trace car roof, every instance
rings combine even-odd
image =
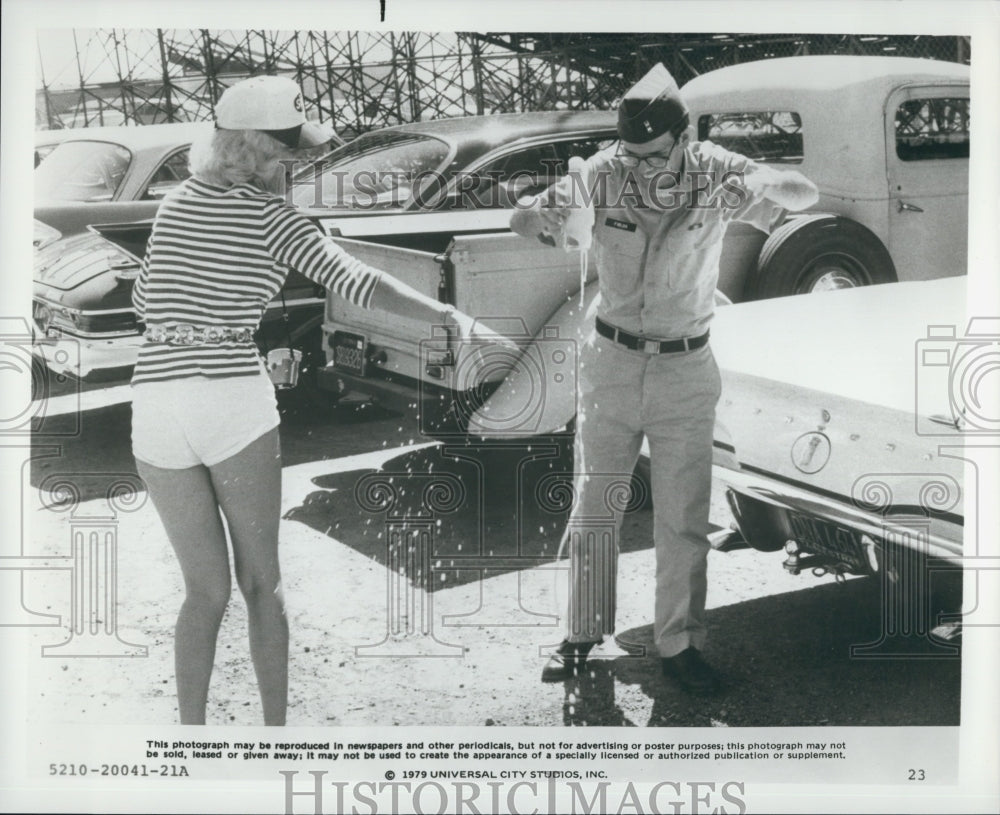
[[[591,111],[552,111],[521,113],[511,113],[438,119],[404,124],[385,128],[372,132],[380,134],[396,133],[425,135],[463,143],[480,142],[486,144],[502,143],[517,139],[528,139],[538,136],[578,131],[602,130],[615,129],[616,115],[614,111]]]
[[[104,141],[122,145],[133,150],[137,150],[178,146],[191,143],[198,135],[206,132],[213,126],[209,121],[129,126],[80,128],[49,131],[35,131],[35,145],[57,144],[69,141]]]
[[[801,116],[803,138],[807,145],[798,169],[818,185],[822,192],[844,197],[876,198],[886,195],[886,105],[892,94],[905,87],[926,84],[969,85],[969,67],[964,65],[919,58],[836,55],[822,55],[770,59],[726,67],[694,78],[681,89],[695,123],[705,114],[741,111],[793,111]]]
[[[689,100],[696,96],[710,96],[732,91],[736,88],[753,89],[762,91],[813,92],[847,90],[880,82],[892,87],[911,81],[944,80],[969,81],[970,67],[959,63],[908,57],[833,55],[808,55],[770,59],[743,63],[715,70],[692,79],[683,86],[682,93]]]
[[[511,113],[436,119],[393,126],[371,131],[338,150],[350,150],[350,145],[365,139],[398,136],[420,136],[440,139],[451,145],[453,151],[451,168],[460,168],[498,148],[538,138],[601,131],[611,134],[615,131],[617,118],[615,111],[542,111],[523,113]]]

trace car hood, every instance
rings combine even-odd
[[[120,273],[126,270],[135,270],[138,265],[136,258],[113,243],[95,234],[88,232],[52,242],[36,252],[34,264],[34,280],[36,284],[63,291],[69,291],[83,285],[101,275]]]
[[[712,325],[712,347],[722,372],[730,372],[911,413],[916,404],[943,413],[948,409],[948,395],[945,389],[924,387],[935,379],[923,375],[918,356],[932,331],[938,337],[942,326],[948,326],[958,338],[966,332],[966,280],[964,276],[931,281],[896,283],[744,303],[718,309]]]
[[[956,346],[966,334],[964,277],[934,281],[893,284],[743,304],[719,310],[711,341],[723,375],[723,389],[717,410],[715,475],[736,492],[807,515],[840,519],[842,524],[862,512],[877,530],[906,516],[923,519],[930,537],[951,554],[960,553],[963,487],[962,428],[955,420],[961,394],[956,394],[949,367],[961,356]],[[964,349],[970,361],[976,356],[974,335]]]

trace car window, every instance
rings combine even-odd
[[[68,141],[57,145],[34,170],[34,180],[36,201],[68,201],[89,202],[111,200],[125,176],[131,160],[131,153],[121,145],[94,141]]]
[[[556,142],[554,146],[561,162],[558,172],[559,176],[565,175],[569,157],[576,156],[586,159],[598,152],[615,144],[618,140],[617,135],[606,135],[608,136],[591,137],[582,139],[570,140]]]
[[[900,104],[895,113],[896,153],[901,161],[912,161],[969,157],[970,141],[969,129],[970,103],[969,98],[926,98],[922,99],[908,99]]]
[[[189,158],[189,149],[185,148],[167,158],[155,172],[146,188],[140,197],[145,200],[162,198],[165,193],[190,176],[190,171],[188,166]]]
[[[495,178],[504,194],[500,196],[478,194],[476,203],[468,202],[473,206],[512,206],[514,201],[519,197],[540,192],[566,174],[570,156],[579,156],[585,159],[612,144],[616,140],[608,135],[543,143],[520,149],[496,159],[478,170],[477,174],[484,178]]]
[[[447,143],[438,139],[422,135],[377,132],[363,136],[333,152],[319,162],[313,170],[296,176],[293,183],[292,200],[297,206],[350,207],[377,209],[394,209],[406,207],[418,191],[422,196],[428,187],[436,187],[440,177],[436,176],[450,152]]]
[[[501,157],[484,166],[479,172],[482,177],[495,178],[503,190],[511,190],[517,196],[538,192],[554,180],[560,160],[553,145],[548,143],[522,149]],[[492,205],[502,205],[499,200]]]
[[[801,115],[792,111],[749,111],[745,112],[715,113],[702,115],[698,120],[698,140],[707,140],[754,160],[781,163],[802,163],[804,152]]]

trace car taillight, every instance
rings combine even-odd
[[[47,306],[37,301],[33,301],[33,319],[37,327],[43,334],[47,331],[51,324],[53,315],[51,309]]]
[[[137,265],[127,268],[119,269],[115,271],[115,278],[120,282],[132,282],[137,279],[140,270]]]

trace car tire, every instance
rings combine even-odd
[[[876,235],[858,222],[837,215],[817,214],[789,220],[772,233],[761,249],[756,268],[746,284],[744,299],[753,300],[897,281],[895,268],[888,251]]]

